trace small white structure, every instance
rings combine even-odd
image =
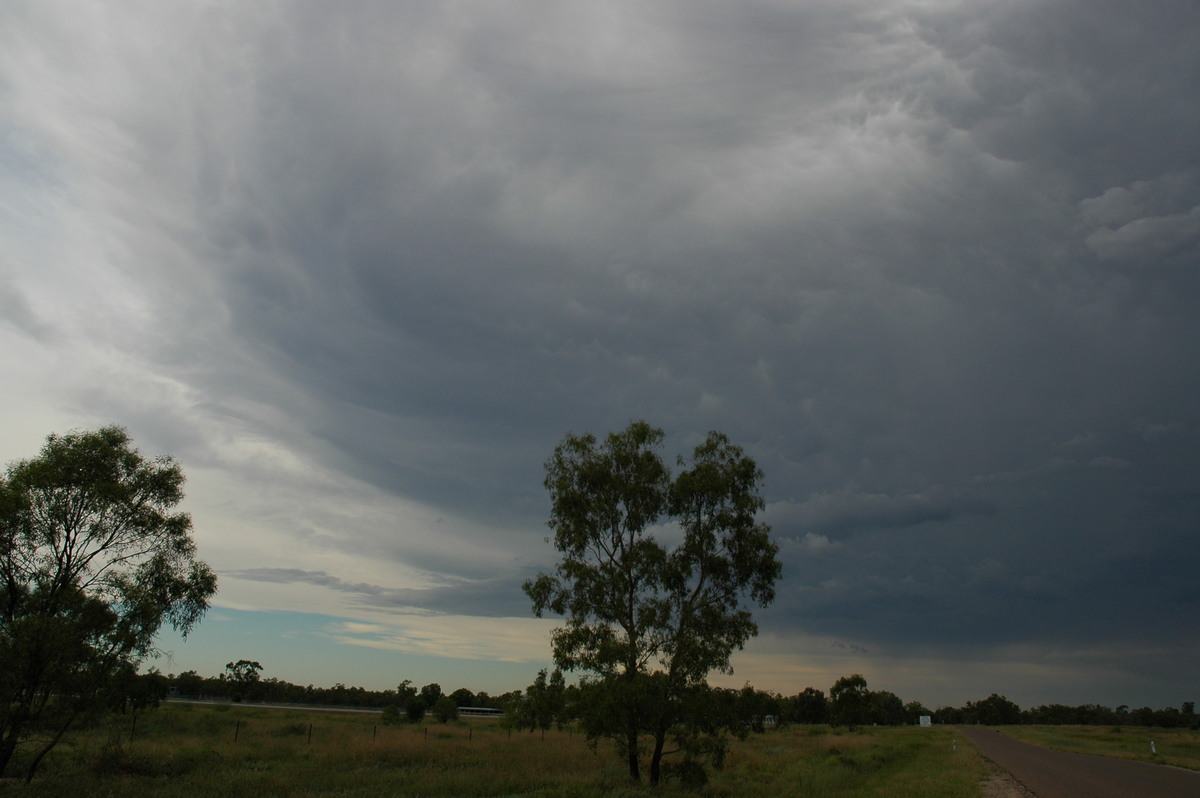
[[[922,727],[931,727],[932,723],[931,716],[927,715],[919,716],[919,725]]]
[[[468,716],[475,717],[501,717],[504,713],[503,709],[487,707],[459,707],[458,710],[460,717]]]

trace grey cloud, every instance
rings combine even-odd
[[[191,390],[197,408],[240,430],[252,429],[354,478],[473,523],[526,558],[546,531],[542,463],[567,430],[605,432],[640,417],[665,427],[672,455],[711,428],[725,431],[765,468],[769,519],[782,539],[786,581],[763,629],[817,631],[864,645],[919,636],[942,650],[1070,635],[1143,640],[1131,621],[1138,607],[1157,614],[1149,628],[1167,637],[1190,600],[1176,563],[1194,560],[1200,337],[1196,166],[1200,124],[1195,52],[1200,12],[1186,3],[1144,6],[1030,0],[1002,5],[869,2],[604,4],[278,5],[192,13],[184,36],[164,13],[110,33],[140,44],[129,56],[80,49],[102,66],[93,82],[68,70],[57,78],[89,98],[60,126],[6,115],[67,149],[72,131],[100,125],[127,149],[90,148],[67,162],[93,171],[124,271],[158,309],[139,356]],[[451,611],[527,613],[512,580],[406,540],[329,522],[307,545],[356,552],[460,577],[426,590],[349,584],[321,570],[244,570],[235,578],[318,583],[369,605]],[[145,429],[188,428],[109,387],[80,391],[80,403],[147,416]],[[30,72],[7,60],[13,97],[41,96]],[[81,34],[48,10],[36,18],[66,42]],[[173,68],[139,83],[136,73],[168,51]],[[1122,620],[1111,632],[1091,621],[1106,611]]]
[[[900,529],[932,522],[944,522],[961,516],[988,515],[996,511],[988,503],[970,498],[948,496],[937,486],[931,486],[924,494],[863,494],[849,488],[839,492],[810,495],[803,503],[786,507],[772,505],[765,517],[773,524],[777,535],[845,533],[860,529]]]
[[[1152,421],[1145,419],[1138,419],[1131,424],[1133,430],[1139,434],[1144,442],[1153,443],[1187,434],[1187,427],[1183,423],[1171,421]]]
[[[35,312],[29,304],[25,296],[4,273],[0,273],[0,319],[34,339],[45,339],[51,335],[51,329]]]
[[[1079,204],[1082,215],[1088,220],[1099,225],[1121,227],[1141,219],[1167,217],[1186,209],[1197,193],[1198,189],[1193,172],[1188,171],[1171,173],[1154,180],[1138,180],[1127,186],[1111,187],[1098,196],[1082,199]]]
[[[1003,157],[1038,161],[1048,168],[1069,173],[1084,184],[1096,181],[1105,189],[1179,169],[1193,145],[1186,132],[1195,128],[1199,113],[1194,106],[1177,102],[1175,77],[1186,82],[1197,69],[1187,43],[1198,25],[1196,9],[1185,4],[1166,4],[1148,13],[1115,3],[1106,4],[1102,14],[1092,4],[1075,1],[1062,3],[1024,3],[988,9],[961,7],[944,14],[921,14],[924,37],[953,63],[962,67],[971,91],[967,102],[942,106],[954,110],[983,146]]]
[[[250,568],[223,572],[222,577],[249,581],[284,584],[299,583],[314,585],[347,594],[360,606],[407,613],[456,614],[490,617],[528,616],[528,602],[514,582],[493,580],[444,580],[443,584],[428,588],[390,588],[373,584],[348,582],[326,572],[278,568]]]
[[[1200,205],[1186,213],[1169,216],[1141,218],[1123,225],[1116,229],[1104,228],[1090,234],[1086,240],[1089,247],[1101,258],[1145,259],[1173,255],[1184,249],[1189,256],[1195,256],[1197,242],[1200,242]]]

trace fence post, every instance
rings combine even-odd
[[[237,743],[240,731],[240,719],[236,721],[235,730],[235,735],[234,742]]]
[[[307,741],[310,746],[311,744],[312,732],[313,728],[313,724],[311,723],[309,724],[308,733],[308,739]]]

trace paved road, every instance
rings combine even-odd
[[[991,730],[974,727],[958,727],[960,731],[988,758],[1011,775],[1038,798],[1200,798],[1200,773],[1176,768],[1148,763],[1058,751],[1018,741]]]

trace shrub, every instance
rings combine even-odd
[[[405,706],[408,721],[414,723],[420,722],[424,717],[427,707],[425,700],[418,696],[410,699]]]
[[[679,762],[668,762],[663,764],[663,779],[667,781],[678,781],[682,787],[693,790],[705,786],[708,782],[708,776],[703,766],[695,760],[685,759]]]
[[[433,709],[433,715],[439,722],[444,723],[453,720],[457,720],[459,716],[458,708],[454,700],[448,696],[443,696],[435,702]]]

